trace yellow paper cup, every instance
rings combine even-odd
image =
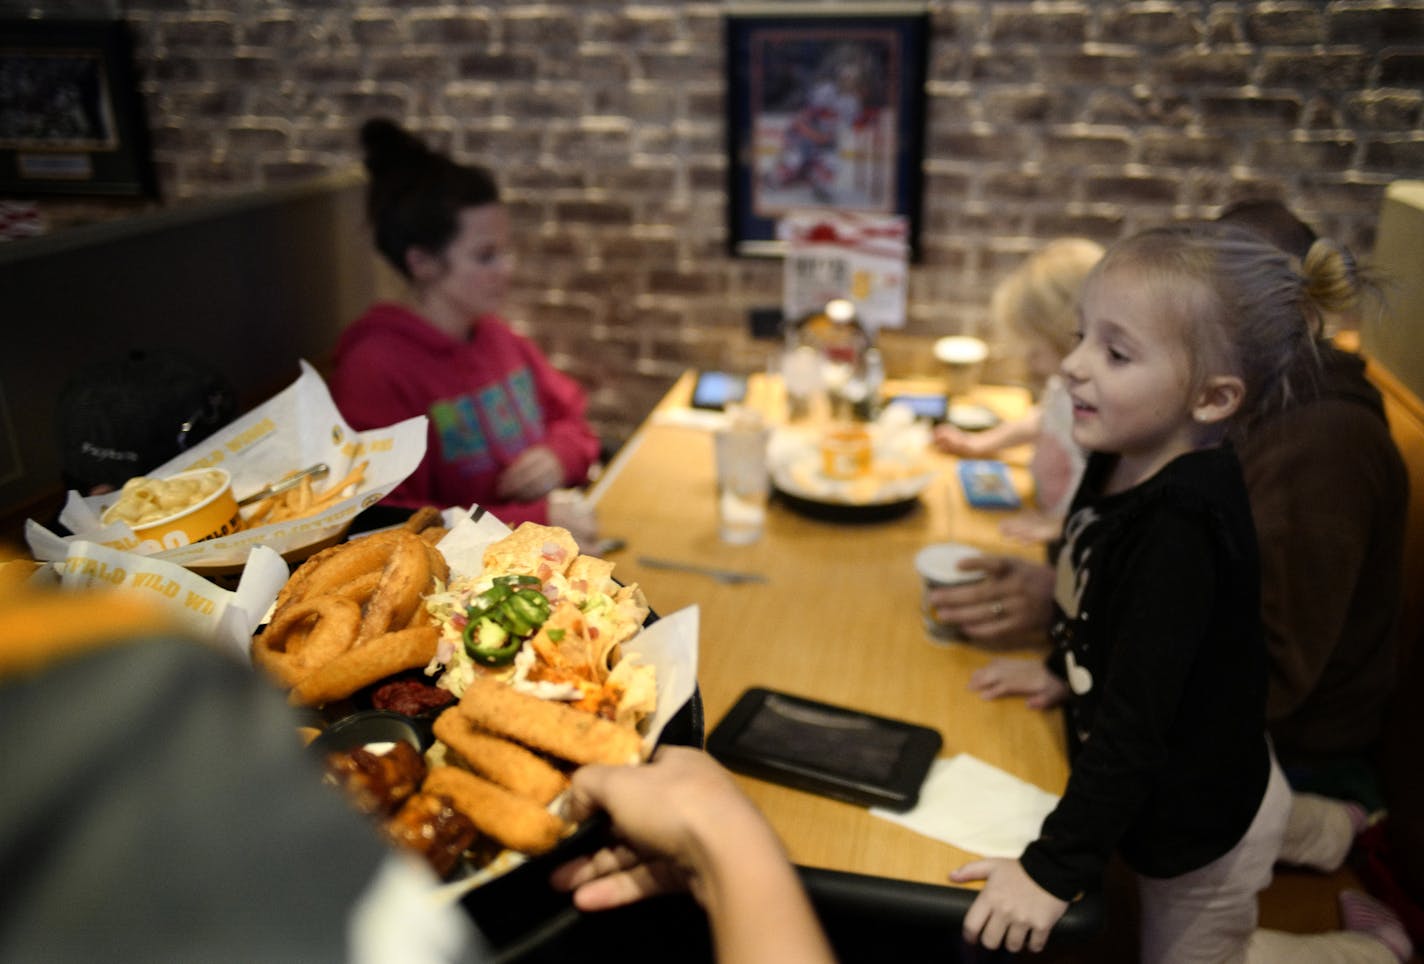
[[[871,439],[867,431],[859,428],[837,428],[829,431],[821,438],[822,473],[828,478],[842,480],[854,479],[870,472],[873,454]]]
[[[241,527],[241,515],[232,489],[230,473],[221,468],[207,468],[178,474],[169,478],[180,479],[212,474],[220,477],[221,483],[218,488],[200,501],[180,509],[169,515],[134,527],[135,534],[142,543],[152,543],[162,550],[178,548],[192,543],[233,533]],[[104,522],[111,521],[106,510]]]

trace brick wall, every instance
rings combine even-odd
[[[680,370],[689,365],[760,366],[767,352],[746,337],[746,309],[779,303],[780,262],[729,258],[725,252],[722,3],[344,1],[340,0],[123,0],[121,11],[134,28],[162,188],[170,202],[275,184],[355,162],[354,130],[368,115],[394,115],[462,158],[486,163],[499,171],[517,224],[520,269],[509,315],[589,387],[598,424],[610,441],[620,441]],[[1045,238],[1073,232],[1105,240],[1167,219],[1211,215],[1238,196],[1278,196],[1322,230],[1368,253],[1385,184],[1424,171],[1424,0],[1319,2],[1204,2],[1053,0],[938,0],[932,2],[925,169],[923,260],[911,273],[911,333],[983,331],[983,306],[995,281]],[[118,15],[115,2],[0,0],[0,15]],[[52,220],[106,213],[92,202],[77,208],[51,204]]]

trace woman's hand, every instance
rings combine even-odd
[[[638,767],[584,766],[573,774],[569,818],[578,821],[601,809],[609,814],[620,843],[559,867],[551,880],[556,888],[573,891],[576,905],[587,910],[608,909],[661,893],[688,890],[703,903],[702,880],[741,847],[767,846],[780,854],[771,832],[740,832],[764,827],[763,819],[721,766],[704,753],[684,747],[661,747],[651,763]]]
[[[973,862],[956,869],[949,877],[955,884],[985,879],[985,886],[965,916],[962,933],[967,944],[978,943],[991,951],[1002,946],[1013,953],[1026,949],[1035,953],[1043,950],[1053,927],[1067,910],[1068,902],[1055,897],[1037,885],[1017,860],[995,858]]]
[[[1053,674],[1041,661],[1028,659],[998,659],[971,674],[969,689],[985,699],[994,699],[1010,696],[1024,696],[1026,705],[1035,709],[1047,709],[1060,703],[1069,694],[1066,683]]]
[[[563,482],[564,468],[554,451],[545,445],[535,445],[523,451],[499,476],[496,486],[496,497],[506,501],[531,502],[544,496]]]
[[[772,828],[733,781],[729,773],[704,752],[682,747],[663,747],[648,765],[632,767],[588,766],[575,772],[571,789],[571,818],[579,819],[600,808],[610,815],[619,844],[561,866],[551,877],[553,887],[572,892],[575,905],[584,910],[607,909],[676,890],[688,890],[707,911],[719,960],[751,964],[831,964],[833,956],[806,895]]]
[[[1053,570],[1049,566],[1012,557],[986,555],[967,559],[959,566],[965,572],[982,571],[984,579],[926,590],[925,602],[940,622],[959,627],[964,634],[973,640],[994,641],[1027,633],[1046,634],[1052,615]]]

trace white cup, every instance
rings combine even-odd
[[[963,560],[983,555],[982,550],[970,545],[953,542],[933,544],[922,548],[915,557],[915,567],[923,582],[921,608],[924,625],[931,642],[943,644],[967,639],[959,627],[939,621],[928,603],[927,596],[930,589],[975,582],[985,578],[982,572],[961,570],[958,565]]]
[[[946,391],[950,396],[967,394],[977,386],[982,368],[988,355],[988,346],[983,340],[970,336],[946,336],[937,340],[933,347],[935,357],[944,366]]]

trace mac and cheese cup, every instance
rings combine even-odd
[[[230,474],[222,468],[207,468],[177,474],[164,479],[140,478],[130,480],[119,494],[119,499],[103,511],[102,520],[105,525],[120,521],[126,522],[142,542],[152,542],[166,550],[233,533],[241,527],[241,516],[232,488]]]

